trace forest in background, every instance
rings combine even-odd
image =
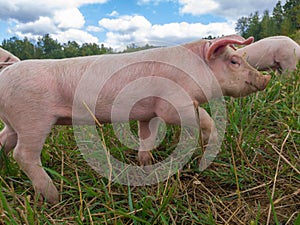
[[[300,40],[300,0],[287,0],[283,6],[280,0],[273,9],[272,15],[268,10],[263,11],[263,16],[260,16],[258,11],[254,13],[252,13],[247,17],[243,17],[238,19],[235,30],[242,36],[246,38],[252,36],[257,40],[259,40],[266,37],[278,35],[283,35],[288,36],[295,40],[299,42]]]
[[[239,18],[236,24],[236,32],[246,38],[252,36],[254,37],[256,41],[269,36],[280,35],[284,35],[290,37],[299,43],[300,41],[300,0],[287,0],[284,6],[279,0],[273,10],[272,14],[266,9],[261,17],[259,12],[252,13],[247,17]],[[102,44],[100,46],[95,43],[85,43],[80,45],[75,41],[69,41],[66,43],[60,43],[56,40],[52,39],[49,34],[45,34],[44,36],[38,39],[38,41],[34,42],[25,37],[24,39],[20,39],[17,37],[13,37],[3,40],[2,47],[18,57],[22,60],[29,59],[37,59],[56,58],[54,59],[73,57],[114,53],[113,49]],[[147,45],[140,47],[133,43],[128,46],[124,52],[130,52],[155,47],[153,46]],[[208,39],[212,39],[214,37],[209,36]]]

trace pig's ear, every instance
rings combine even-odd
[[[0,71],[6,67],[11,65],[15,63],[20,61],[20,59],[9,52],[1,48],[0,49]]]
[[[254,38],[252,37],[247,38],[249,39],[244,39],[243,37],[236,35],[229,35],[231,36],[227,36],[217,39],[214,41],[212,43],[209,47],[206,54],[206,60],[210,60],[212,56],[215,53],[221,48],[223,48],[228,45],[234,45],[232,44],[242,45],[246,45],[251,44],[254,40]]]
[[[3,64],[10,65],[19,61],[20,61],[20,59],[11,53],[4,49],[0,48],[0,63]]]

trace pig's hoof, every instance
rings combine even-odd
[[[39,201],[45,201],[51,204],[55,204],[59,202],[59,193],[53,183],[51,182],[47,188],[42,190],[36,190],[35,197],[38,198]]]
[[[150,151],[139,151],[138,154],[138,159],[141,167],[142,165],[142,167],[152,165],[152,155]]]

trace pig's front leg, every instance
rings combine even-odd
[[[139,129],[140,145],[138,155],[139,162],[141,166],[146,166],[152,164],[152,156],[150,152],[153,148],[155,144],[155,140],[157,133],[160,120],[156,118],[151,120],[151,123],[142,121],[139,122]],[[200,129],[202,140],[203,145],[206,150],[208,144],[216,144],[218,140],[218,134],[213,120],[207,112],[203,108],[199,107],[197,111],[199,116],[199,124],[195,124],[195,123],[191,121],[195,121],[194,118],[195,114],[189,114],[183,115],[186,117],[185,121],[190,121],[189,126],[199,128],[200,125]],[[181,121],[176,117],[171,116],[167,116],[164,114],[160,117],[167,123],[180,125]],[[174,114],[173,112],[168,115]]]

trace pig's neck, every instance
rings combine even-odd
[[[196,41],[194,42],[188,43],[182,46],[188,49],[194,53],[196,55],[205,61],[205,50],[207,43],[207,41],[203,40],[198,40],[200,41]]]

